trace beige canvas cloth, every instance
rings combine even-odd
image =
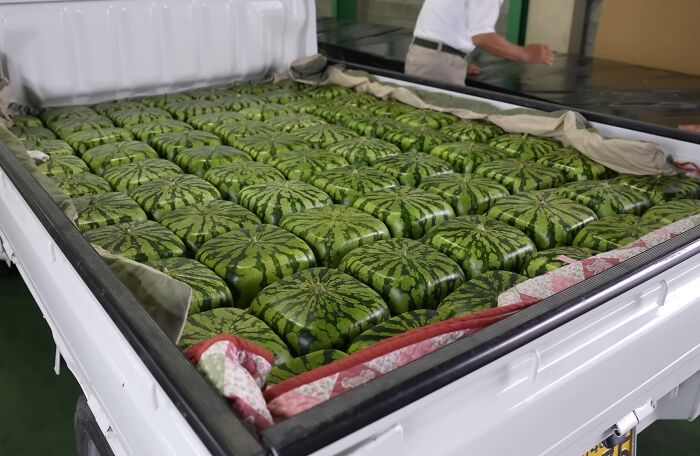
[[[660,146],[652,142],[602,137],[586,120],[580,113],[568,110],[549,112],[527,109],[500,110],[488,102],[428,91],[415,89],[379,82],[366,72],[344,70],[339,66],[326,66],[327,61],[323,56],[317,55],[294,62],[289,70],[275,75],[275,80],[289,78],[302,82],[314,84],[333,84],[351,88],[362,93],[369,93],[384,99],[393,99],[416,107],[451,113],[463,119],[488,120],[509,132],[536,135],[557,139],[567,146],[571,146],[595,161],[619,173],[646,175],[661,174],[670,175],[679,173]]]
[[[113,271],[131,291],[162,330],[172,341],[177,342],[184,327],[191,302],[192,291],[189,286],[157,270],[140,263],[110,253],[93,244],[97,252]],[[8,130],[4,126],[0,126],[0,140],[7,145],[10,150],[64,212],[69,219],[74,222],[77,218],[77,212],[71,200],[66,193],[61,190],[52,179],[39,172],[36,166],[35,161],[26,150],[23,144]]]

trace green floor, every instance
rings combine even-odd
[[[0,304],[4,314],[0,321],[0,377],[0,435],[0,455],[27,456],[39,455],[64,456],[75,454],[72,425],[75,402],[79,393],[79,387],[66,368],[59,377],[53,373],[54,347],[49,329],[20,276],[16,272],[8,273],[0,264]],[[658,422],[639,436],[638,456],[700,456],[700,419],[692,423],[684,422]]]

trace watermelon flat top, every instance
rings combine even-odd
[[[316,265],[313,252],[309,246],[299,238],[285,230],[272,225],[263,224],[235,229],[209,240],[198,250],[197,259],[227,281],[233,291],[235,306],[244,308],[248,307],[253,298],[266,286],[282,278]]]
[[[624,214],[606,217],[592,222],[588,224],[580,230],[573,241],[573,245],[593,249],[602,252],[622,247],[638,239],[648,233],[664,225],[657,220],[643,219],[634,215]]]
[[[353,249],[381,239],[390,239],[389,230],[382,222],[357,209],[338,205],[333,205],[309,209],[283,216],[280,222],[280,227],[289,231],[304,240],[313,250],[318,266],[336,267],[347,253]]]
[[[267,323],[287,344],[296,355],[303,355],[320,349],[345,349],[357,335],[389,317],[389,310],[386,304],[374,290],[350,276],[334,269],[322,268],[311,268],[280,280],[266,287],[253,301],[249,309],[251,313]]]
[[[540,164],[512,159],[502,159],[482,164],[475,170],[475,174],[497,181],[506,187],[511,194],[517,193],[530,190],[536,190],[547,189],[560,186],[564,183],[564,179],[561,173],[556,170]]]
[[[471,173],[482,164],[506,158],[509,156],[507,152],[492,147],[488,145],[475,142],[452,142],[439,145],[433,148],[429,153],[449,163],[455,171],[460,172]]]
[[[358,166],[363,165],[371,165],[379,159],[385,157],[399,155],[402,151],[395,145],[377,138],[367,137],[359,137],[357,138],[350,138],[340,141],[328,146],[327,150],[346,159],[349,163]]]
[[[566,246],[530,253],[527,257],[524,265],[521,274],[530,277],[535,277],[557,269],[573,262],[589,258],[599,253],[591,249],[582,247]]]
[[[348,354],[353,354],[376,343],[411,330],[419,328],[441,320],[440,316],[434,309],[420,309],[403,313],[394,316],[365,331],[355,338],[347,350]]]
[[[499,295],[503,292],[528,279],[518,274],[507,271],[490,271],[468,281],[451,294],[438,306],[437,311],[442,319],[446,319],[459,316],[466,315],[496,307],[498,304],[497,300]]]
[[[503,129],[493,124],[481,121],[461,119],[441,128],[441,131],[451,136],[458,141],[471,141],[479,143],[487,143],[492,139],[505,133]]]
[[[436,195],[449,202],[457,215],[484,214],[498,200],[509,196],[508,190],[502,185],[492,180],[471,174],[449,173],[426,178],[418,188]]]
[[[191,252],[196,252],[206,241],[236,228],[261,224],[261,222],[257,216],[241,206],[229,201],[217,200],[213,200],[206,202],[194,204],[160,214],[157,221],[170,230],[183,240]]]
[[[277,181],[284,181],[285,177],[279,170],[268,164],[252,161],[243,161],[217,166],[207,171],[204,175],[204,179],[216,186],[222,194],[232,201],[237,201],[237,195],[240,190],[246,186],[262,184]]]
[[[125,191],[134,189],[143,184],[158,179],[178,175],[183,173],[179,167],[170,161],[162,159],[148,159],[144,160],[108,168],[103,174],[104,179],[108,181],[113,188],[117,191]]]
[[[272,367],[269,374],[266,379],[267,386],[279,383],[287,379],[311,370],[331,363],[347,356],[344,352],[332,349],[325,349],[312,352],[286,361]]]
[[[181,151],[175,156],[175,163],[188,173],[201,177],[210,169],[221,165],[244,161],[250,161],[251,157],[244,152],[230,146],[220,145],[212,145],[190,149],[186,149]]]
[[[424,180],[430,177],[453,172],[450,164],[434,156],[419,152],[409,152],[407,153],[381,158],[376,160],[372,166],[393,176],[403,185],[417,186]]]
[[[328,195],[312,185],[300,181],[291,180],[287,181],[277,181],[264,184],[247,186],[238,193],[238,200],[240,204],[256,214],[266,223],[277,224],[283,216],[303,210],[332,204],[332,200]]]
[[[166,212],[197,203],[202,203],[221,198],[219,191],[210,183],[193,175],[185,174],[179,174],[171,177],[154,180],[143,184],[129,192],[129,196],[135,200],[147,213],[157,220],[161,219]]]
[[[51,178],[56,182],[60,189],[64,191],[70,198],[74,198],[87,195],[93,195],[101,193],[111,192],[113,187],[103,178],[90,173],[80,173],[80,174],[56,176]]]
[[[322,190],[330,196],[336,204],[351,205],[361,196],[367,193],[379,190],[399,186],[397,180],[392,176],[382,171],[364,166],[358,167],[348,167],[336,168],[316,173],[312,181],[312,184]]]
[[[110,192],[76,198],[72,200],[78,215],[76,223],[81,232],[100,227],[114,224],[130,222],[142,222],[147,220],[147,216],[137,203],[121,192]]]
[[[297,150],[282,152],[277,154],[267,162],[276,168],[284,174],[288,179],[309,182],[320,172],[327,170],[348,166],[349,164],[345,159],[332,153],[322,149],[301,149]]]
[[[639,215],[650,206],[651,202],[644,193],[636,189],[606,181],[581,181],[569,183],[557,190],[558,194],[584,205],[595,211],[599,218],[620,214],[628,214]]]
[[[455,215],[451,206],[445,201],[439,197],[426,191],[405,186],[399,186],[367,193],[361,196],[353,203],[353,207],[360,209],[385,223],[391,232],[392,237],[399,238],[406,237],[415,239],[423,236],[427,230]]]
[[[464,280],[464,275],[458,264],[447,256],[417,241],[406,239],[382,240],[354,249],[344,257],[338,268],[342,272],[349,274],[366,284],[382,295],[394,315],[416,309],[429,308],[436,308],[443,298],[460,286]]]
[[[647,220],[656,220],[666,225],[693,215],[700,214],[700,201],[688,199],[679,200],[661,203],[648,210],[643,214],[642,219]]]
[[[183,256],[185,252],[185,246],[179,238],[173,233],[157,223],[152,221],[145,221],[141,222],[132,222],[105,226],[93,229],[83,233],[87,240],[114,254],[117,254],[136,261],[145,262],[163,258]]]
[[[145,160],[158,158],[157,152],[150,146],[143,142],[131,140],[97,146],[82,154],[83,159],[97,175],[102,175],[107,168],[111,167]]]

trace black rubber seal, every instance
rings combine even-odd
[[[157,326],[126,286],[116,277],[74,225],[65,215],[41,186],[17,159],[4,143],[0,142],[0,166],[46,230],[76,270],[80,276],[162,388],[213,455],[229,455],[252,456],[266,453],[261,444],[237,418],[228,405]]]

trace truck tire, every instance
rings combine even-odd
[[[98,425],[87,403],[85,396],[81,394],[77,401],[74,419],[74,431],[76,444],[77,456],[114,456],[114,455],[104,435]]]

